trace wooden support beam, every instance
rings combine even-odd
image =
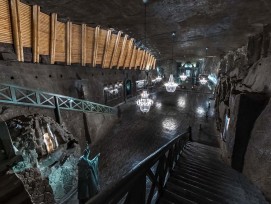
[[[57,15],[56,13],[52,13],[51,16],[51,24],[50,41],[50,52],[51,64],[54,64],[55,62],[55,58],[56,44],[57,28]]]
[[[104,69],[106,61],[108,53],[109,45],[110,45],[111,35],[112,31],[110,30],[108,30],[107,33],[104,52],[102,63],[102,66]]]
[[[86,66],[86,31],[87,27],[86,29],[86,24],[82,24],[81,29],[82,37],[81,44],[82,42],[81,49],[82,49],[81,52],[82,53],[81,56],[81,64],[82,66]]]
[[[153,69],[157,68],[156,67],[156,58],[154,61]]]
[[[149,69],[149,63],[150,55],[151,54],[147,53],[147,57],[145,61],[145,69]]]
[[[137,62],[140,56],[140,48],[137,49],[137,50],[135,63],[134,67],[136,70],[138,66],[141,66],[137,64]]]
[[[127,33],[124,37],[124,39],[122,45],[121,51],[118,61],[117,65],[117,69],[119,69],[121,60],[123,56],[124,51],[125,49],[128,36]]]
[[[140,70],[142,70],[144,62],[144,58],[145,58],[146,51],[144,49],[142,56],[140,64]]]
[[[98,25],[95,29],[94,43],[93,56],[93,64],[92,62],[93,67],[97,67],[96,66],[98,51],[98,46],[99,40],[100,28]]]
[[[71,57],[72,41],[72,22],[68,21],[66,25],[66,30],[67,28],[66,34],[67,32],[66,43],[66,63],[67,65],[71,65]]]
[[[133,47],[132,54],[129,64],[129,69],[133,68],[132,67],[132,63],[134,60],[136,56],[137,51],[136,50],[136,46],[134,45]]]
[[[11,0],[10,2],[11,14],[12,26],[13,40],[15,48],[15,51],[17,56],[17,60],[23,62],[24,60],[23,46],[22,42],[21,27],[19,11],[19,0]]]
[[[123,32],[119,31],[117,36],[113,51],[113,52],[110,63],[110,70],[113,66],[113,64],[116,54],[116,53],[118,49],[120,38],[122,33]]]
[[[150,69],[153,69],[154,58],[155,57],[151,56]]]
[[[129,68],[130,63],[128,65],[129,56],[130,54],[130,62],[131,60],[132,56],[133,48],[134,39],[132,37],[129,43],[128,48],[124,62],[124,68],[127,63]]]

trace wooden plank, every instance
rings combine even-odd
[[[19,0],[12,0],[10,1],[11,15],[12,22],[13,40],[15,48],[15,53],[16,51],[18,61],[24,62],[24,57],[22,41],[21,30],[20,25],[19,8]]]
[[[38,43],[39,51],[39,55],[50,55],[50,16],[42,12],[39,12],[39,27],[38,25],[39,33]]]
[[[93,67],[96,67],[97,57],[98,49],[99,35],[100,31],[100,27],[98,25],[95,29],[94,45],[93,58],[93,64],[92,62]]]
[[[20,22],[21,34],[22,42],[22,46],[25,47],[31,48],[32,46],[32,7],[23,3],[19,2],[19,11],[20,17],[19,15]]]
[[[87,64],[91,64],[91,66],[93,62],[93,58],[94,44],[95,32],[95,28],[94,28],[87,26],[86,29],[86,62]]]
[[[130,70],[130,63],[132,58],[133,50],[134,40],[135,39],[131,38],[129,44],[128,49],[124,62],[124,67],[128,67]]]
[[[142,52],[140,49],[141,48],[138,48],[137,53],[135,65],[135,69],[138,69],[136,68],[140,67],[141,58]]]
[[[105,45],[105,47],[102,63],[102,68],[103,68],[107,67],[105,65],[108,53],[110,43],[111,37],[111,35],[112,31],[110,30],[108,30],[107,33]]]
[[[58,22],[57,20],[56,26],[57,24],[56,29],[57,30],[56,33],[57,37],[56,38],[56,46],[55,61],[58,62],[66,62],[66,29],[66,24],[61,22]]]
[[[32,44],[33,62],[35,63],[39,63],[39,20],[40,6],[34,5],[32,9],[32,30],[33,28],[32,37]]]
[[[56,13],[52,13],[51,16],[51,30],[50,35],[51,33],[50,38],[50,63],[53,64],[55,63],[55,57],[56,47],[57,27],[57,15]]]
[[[86,66],[86,36],[87,32],[86,28],[86,24],[82,24],[81,28],[82,38],[81,43],[82,41],[81,49],[82,47],[81,54],[82,52],[81,59],[81,64],[82,66]]]
[[[127,33],[124,37],[124,38],[122,46],[120,55],[118,61],[117,68],[118,70],[121,64],[121,59],[122,59],[126,44],[128,36]]]
[[[119,31],[117,36],[113,52],[110,63],[110,70],[112,68],[114,59],[115,59],[116,53],[118,49],[119,45],[119,43],[121,36],[122,32],[120,31]]]
[[[12,45],[13,41],[12,30],[11,16],[10,1],[8,0],[0,0],[0,26],[0,42],[7,43],[11,43]]]
[[[132,52],[132,56],[129,63],[129,69],[133,68],[132,67],[132,64],[135,58],[136,52],[136,46],[133,46]]]
[[[82,41],[81,43],[82,37],[82,32],[81,34],[82,29],[81,25],[73,24],[72,25],[72,34],[71,51],[71,63],[77,63],[75,64],[81,63],[82,58],[81,54],[82,48],[81,49]]]
[[[146,51],[144,49],[142,56],[140,66],[140,70],[142,70],[143,69],[144,61],[146,53]]]
[[[135,45],[135,56],[133,60],[132,59],[132,63],[131,68],[132,68],[136,69],[137,67],[136,66],[137,60],[139,53],[139,47],[138,49]]]
[[[72,22],[68,21],[66,25],[67,31],[66,30],[67,35],[66,42],[66,63],[67,65],[71,65],[71,55],[72,39]]]
[[[151,64],[149,65],[151,70],[153,67],[154,58],[155,57],[151,56],[150,63]]]

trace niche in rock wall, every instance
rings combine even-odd
[[[18,176],[22,182],[26,190],[30,196],[33,203],[52,203],[61,202],[62,199],[76,188],[77,184],[77,165],[80,155],[80,148],[77,141],[64,125],[60,125],[53,120],[52,118],[40,115],[30,115],[26,116],[19,116],[8,121],[6,121],[10,136],[10,143],[8,148],[6,143],[1,142],[0,149],[13,149],[17,157],[19,154],[22,159],[14,165],[10,170]]]
[[[263,110],[266,106],[268,101],[268,97],[265,96],[260,94],[254,93],[249,93],[245,94],[240,94],[239,106],[237,114],[232,118],[236,120],[235,127],[231,127],[236,129],[234,130],[235,135],[234,144],[232,152],[231,165],[233,168],[240,172],[242,172],[244,163],[244,159],[250,136],[252,130],[255,122],[258,117]]]

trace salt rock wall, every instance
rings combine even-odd
[[[269,25],[263,27],[263,32],[253,36],[249,37],[247,45],[239,49],[230,52],[221,59],[219,69],[219,83],[216,89],[216,104],[215,102],[217,128],[221,135],[221,143],[222,155],[227,163],[243,173],[254,183],[261,189],[269,201],[271,201],[271,185],[270,180],[271,176],[270,149],[271,149],[270,136],[271,128],[268,122],[270,115],[270,103],[268,104],[270,98],[271,88],[271,52],[270,39],[271,29]]]
[[[38,115],[31,115],[27,116],[20,116],[7,121],[7,123],[16,155],[22,155],[23,160],[17,163],[13,168],[13,172],[16,173],[23,183],[33,202],[37,204],[44,203],[55,203],[61,200],[66,195],[70,193],[77,185],[77,179],[78,175],[77,170],[77,165],[80,155],[80,148],[77,141],[75,139],[65,126],[59,124],[49,117]]]

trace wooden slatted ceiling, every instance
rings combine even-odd
[[[12,32],[11,21],[11,17],[9,5],[9,1],[7,0],[0,0],[0,42],[7,43],[13,43]]]
[[[82,40],[81,35],[81,25],[72,24],[72,40],[71,55],[72,59],[71,63],[81,63],[81,47],[82,45],[81,38]]]
[[[98,42],[98,46],[97,59],[96,64],[101,65],[102,63],[103,56],[105,49],[105,45],[107,33],[107,30],[100,29],[99,37]]]
[[[20,2],[19,3],[19,14],[21,26],[21,31],[23,47],[32,47],[32,10],[31,6],[24,4]]]
[[[56,24],[56,46],[55,57],[55,61],[60,62],[65,62],[66,56],[66,25],[64,23],[58,22]]]
[[[117,37],[117,35],[116,34],[112,34],[111,37],[111,39],[109,44],[107,56],[104,67],[107,68],[109,68],[111,59],[112,57],[115,44]]]
[[[137,50],[135,45],[133,45],[132,49],[132,53],[131,58],[129,64],[129,69],[132,69],[134,67],[136,60],[136,58]]]
[[[86,30],[86,62],[87,64],[91,64],[93,60],[93,56],[94,44],[94,40],[95,28],[89,27],[87,27]]]
[[[50,16],[41,12],[40,11],[39,20],[39,54],[44,55],[49,55],[50,41]]]

